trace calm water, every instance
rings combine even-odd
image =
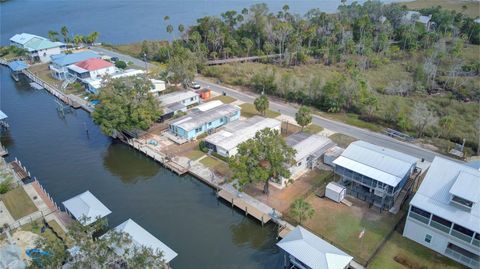
[[[273,224],[262,227],[256,222],[217,200],[212,190],[191,176],[178,177],[137,152],[104,136],[86,113],[80,110],[63,118],[57,114],[54,98],[45,92],[31,90],[25,82],[16,83],[10,78],[8,69],[0,66],[0,108],[9,116],[10,130],[1,136],[1,142],[9,148],[10,158],[17,157],[22,160],[50,193],[58,203],[88,189],[114,212],[109,216],[110,225],[115,226],[129,218],[133,219],[180,254],[171,264],[176,268],[279,268],[283,262],[275,244],[275,230]],[[258,1],[237,0],[223,1],[218,0],[204,1],[132,1],[91,1],[11,0],[0,5],[0,22],[1,44],[7,44],[10,37],[17,33],[26,32],[43,35],[52,29],[57,29],[66,24],[73,34],[97,31],[101,32],[101,41],[112,43],[125,43],[148,39],[167,39],[163,17],[169,15],[173,25],[193,23],[197,17],[219,13],[231,9],[239,10]],[[317,7],[332,13],[341,1],[304,0],[296,1],[266,1],[272,10],[279,10],[284,3],[288,3],[292,11],[302,13],[311,8]]]

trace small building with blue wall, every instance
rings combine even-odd
[[[220,101],[216,100],[198,106],[193,109],[187,115],[177,119],[170,123],[169,130],[172,134],[182,139],[189,140],[193,140],[198,136],[205,133],[209,133],[213,130],[233,121],[240,119],[240,107],[229,104],[224,104]]]

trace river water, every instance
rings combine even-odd
[[[1,135],[1,141],[10,151],[9,159],[18,157],[58,203],[88,189],[96,196],[113,212],[108,218],[111,226],[115,226],[127,219],[131,218],[168,245],[179,254],[171,264],[174,268],[280,268],[283,260],[276,246],[274,224],[263,226],[215,198],[214,191],[190,175],[179,177],[134,150],[103,135],[86,112],[78,110],[61,118],[57,113],[55,99],[44,91],[32,90],[25,81],[16,84],[11,78],[8,68],[0,67],[0,107],[9,117],[10,129]],[[148,39],[166,39],[164,16],[169,14],[172,24],[190,24],[198,17],[222,12],[231,9],[239,10],[258,1],[237,0],[183,1],[141,1],[91,1],[12,0],[0,4],[0,22],[1,44],[8,44],[8,39],[16,33],[27,32],[46,36],[48,31],[67,25],[72,33],[100,32],[102,41],[113,43],[125,43]],[[332,13],[341,1],[278,1],[266,1],[272,10],[279,10],[284,3],[289,3],[292,11],[302,13],[311,8],[317,7]]]

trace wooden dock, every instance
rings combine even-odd
[[[15,160],[9,163],[9,164],[12,168],[14,172],[18,177],[21,180],[25,179],[30,177],[30,174],[24,166],[22,166],[21,162],[16,159]]]
[[[235,206],[240,209],[244,211],[246,216],[250,215],[260,221],[261,221],[262,225],[270,221],[271,217],[263,212],[259,210],[255,207],[247,203],[247,202],[231,193],[223,189],[221,189],[217,194],[218,196],[231,203],[232,207]]]
[[[188,172],[188,169],[177,163],[173,161],[167,161],[165,164],[165,166],[179,175],[182,175]]]

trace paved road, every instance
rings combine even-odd
[[[419,158],[423,158],[428,161],[432,161],[435,156],[440,156],[454,160],[454,159],[440,154],[413,144],[397,140],[388,136],[368,130],[349,125],[344,123],[324,118],[317,115],[313,115],[313,123],[336,132],[341,133],[381,146],[393,149]],[[214,91],[220,93],[225,92],[226,94],[244,102],[254,103],[252,102],[258,95],[251,93],[246,93],[201,79],[196,79],[196,81],[204,87],[208,87]],[[270,109],[286,115],[294,117],[297,110],[294,106],[285,103],[272,101],[270,99]]]
[[[349,125],[344,123],[324,118],[314,114],[313,119],[313,123],[336,132],[341,133],[381,146],[393,149],[419,158],[423,158],[428,161],[432,161],[435,156],[440,156],[457,161],[457,160],[440,154],[413,144],[397,140],[388,136],[368,130]],[[246,93],[238,91],[234,89],[200,79],[195,80],[204,87],[207,87],[219,93],[225,92],[226,94],[244,102],[254,103],[253,101],[258,95],[251,93]],[[92,47],[91,49],[105,55],[118,58],[126,62],[130,61],[136,65],[141,67],[145,65],[143,61],[130,56],[102,48],[98,47]],[[293,105],[272,101],[270,103],[270,109],[274,110],[286,115],[294,117],[297,110]],[[148,64],[149,69],[155,65]]]
[[[123,54],[110,50],[101,47],[93,46],[90,49],[99,53],[103,55],[107,55],[111,57],[117,57],[121,60],[127,62],[131,62],[136,66],[144,68],[146,63],[142,60],[133,57],[128,55]],[[148,68],[151,68],[155,66],[153,64],[147,63]]]

